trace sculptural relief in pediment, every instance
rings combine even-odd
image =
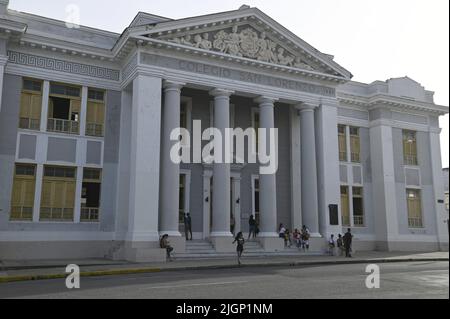
[[[235,56],[253,59],[264,62],[313,71],[313,67],[305,63],[301,56],[294,55],[284,48],[269,38],[265,32],[259,32],[248,26],[240,27],[236,25],[230,29],[211,32],[206,32],[194,34],[188,34],[179,37],[164,39],[178,44],[208,50],[215,51]]]

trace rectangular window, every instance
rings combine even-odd
[[[42,82],[37,80],[23,79],[23,85],[21,94],[20,111],[19,128],[23,129],[38,130],[40,129],[40,125],[42,102]]]
[[[185,174],[181,174],[180,176],[179,183],[179,220],[180,224],[183,224],[184,222],[185,206],[185,200],[186,180],[186,176]]]
[[[364,216],[363,195],[363,188],[359,187],[354,187],[352,188],[353,194],[353,212],[354,226],[360,227],[364,226]]]
[[[47,130],[51,132],[58,132],[72,134],[79,134],[79,127],[81,107],[80,88],[59,84],[52,83],[50,86],[50,90],[47,125]]]
[[[340,187],[341,191],[341,200],[342,220],[342,225],[345,226],[350,226],[350,215],[349,196],[349,187],[347,186],[342,186]]]
[[[339,152],[339,160],[342,162],[346,162],[347,160],[347,150],[346,131],[346,126],[342,125],[338,125],[338,132]]]
[[[404,160],[404,164],[407,165],[416,166],[418,165],[417,150],[417,144],[416,133],[417,132],[404,130],[403,133],[403,144]]]
[[[83,173],[82,193],[81,200],[81,216],[80,218],[81,222],[98,222],[99,220],[100,201],[101,189],[101,183],[102,173],[101,169],[84,168]]]
[[[260,222],[260,182],[259,178],[255,178],[254,181],[254,211],[255,215],[254,216],[256,221],[259,226]]]
[[[35,184],[36,180],[35,175],[35,165],[21,164],[16,164],[15,169],[11,202],[11,212],[10,219],[13,221],[32,221],[33,217],[33,212],[35,193]]]
[[[86,135],[91,136],[99,137],[103,137],[104,135],[105,108],[104,93],[103,91],[89,89],[88,94],[87,110],[86,129]]]
[[[74,214],[76,179],[76,168],[55,166],[44,166],[44,175],[42,185],[40,216],[40,221],[73,221]]]
[[[350,139],[351,157],[351,161],[354,163],[360,163],[360,139],[359,128],[355,127],[350,127]]]
[[[409,228],[422,228],[423,226],[421,200],[420,190],[408,189],[406,190],[407,196],[408,221]]]

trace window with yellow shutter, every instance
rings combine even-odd
[[[104,96],[104,91],[89,89],[88,94],[87,114],[86,123],[86,135],[100,137],[104,136],[105,107]]]
[[[23,82],[20,105],[20,111],[19,128],[23,129],[38,130],[40,129],[40,123],[42,104],[42,82],[36,80],[24,79]]]
[[[73,221],[74,215],[76,181],[76,168],[69,167],[49,166],[44,166],[44,173],[41,196],[40,219],[42,221]]]
[[[403,142],[404,164],[406,165],[417,166],[418,164],[417,151],[417,142],[416,133],[417,132],[404,130],[403,133]]]
[[[338,125],[338,133],[339,153],[339,160],[342,162],[346,162],[347,160],[347,150],[346,131],[346,126],[342,125]]]
[[[408,222],[409,228],[423,228],[422,208],[421,205],[421,195],[420,190],[412,189],[406,189],[407,197],[408,220]]]
[[[13,184],[13,188],[11,202],[11,210],[10,219],[14,221],[14,220],[23,221],[31,221],[33,217],[33,212],[35,192],[35,166],[26,164],[16,164]]]
[[[351,161],[354,163],[360,163],[360,139],[359,128],[355,127],[350,127],[350,139],[351,157]]]

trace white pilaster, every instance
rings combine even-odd
[[[138,75],[133,81],[133,95],[132,108],[130,162],[129,217],[127,240],[131,242],[155,242],[159,240],[158,223],[159,186],[161,121],[161,100],[162,80],[159,78]]]
[[[78,166],[77,168],[76,181],[75,195],[74,216],[74,222],[76,223],[80,223],[81,215],[81,197],[82,193],[83,173],[83,166]]]
[[[396,193],[394,167],[392,127],[380,122],[370,128],[370,149],[372,170],[373,182],[373,202],[375,226],[376,244],[377,248],[383,250],[390,250],[389,242],[397,240],[398,234],[398,218],[396,200]]]
[[[5,56],[0,56],[0,110],[1,112],[2,104],[2,98],[3,86],[4,72],[6,64],[8,60],[9,59]]]
[[[47,130],[48,109],[49,105],[50,81],[45,81],[43,82],[42,101],[41,111],[40,130],[42,132],[46,132]]]
[[[336,236],[342,231],[340,224],[341,219],[340,214],[338,217],[339,225],[330,225],[329,205],[336,205],[340,206],[340,186],[339,163],[338,136],[337,129],[338,129],[337,114],[337,100],[336,103],[324,102],[319,108],[316,113],[317,159],[318,184],[319,216],[319,228],[320,232],[324,237],[329,238],[332,233]]]
[[[203,173],[203,237],[201,238],[205,239],[210,238],[210,234],[211,214],[210,208],[211,198],[211,182],[212,172],[208,171]]]
[[[434,198],[434,205],[436,217],[437,229],[437,237],[440,251],[448,251],[449,247],[448,218],[448,214],[445,210],[445,204],[441,202],[444,200],[444,184],[443,179],[441,154],[440,145],[440,134],[441,130],[436,128],[431,128],[429,133],[430,149],[432,172]]]
[[[297,106],[300,111],[301,129],[301,146],[302,150],[301,155],[301,174],[302,178],[301,182],[302,200],[302,219],[304,224],[309,228],[312,237],[320,237],[319,228],[318,193],[317,195],[317,173],[316,150],[315,127],[315,121],[314,114],[317,106],[304,103]]]
[[[42,189],[43,173],[43,169],[44,165],[42,164],[37,164],[36,168],[36,172],[35,193],[34,201],[33,214],[33,222],[37,223],[38,222],[39,222],[40,213],[41,195]]]
[[[84,86],[83,85],[81,92],[81,101],[80,120],[80,136],[85,136],[86,134],[87,109],[88,93],[88,87]]]

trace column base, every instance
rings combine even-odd
[[[284,239],[281,238],[277,236],[271,236],[269,237],[259,237],[259,241],[261,245],[266,252],[272,252],[283,251],[284,249]]]
[[[215,248],[216,252],[222,253],[227,253],[236,251],[236,244],[233,244],[234,239],[230,232],[230,236],[219,236],[211,237],[211,242]]]
[[[159,242],[126,242],[120,254],[127,261],[139,263],[150,262],[166,262],[166,250],[159,248]]]

